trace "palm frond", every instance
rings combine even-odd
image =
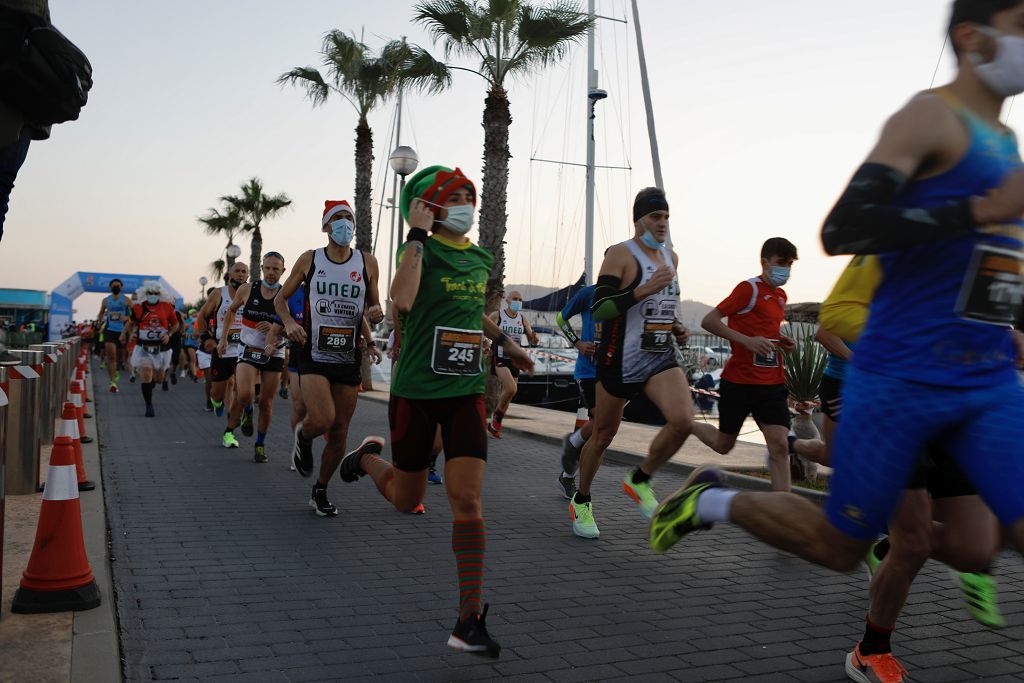
[[[431,0],[417,4],[414,9],[413,21],[422,24],[431,35],[435,42],[441,42],[447,59],[453,52],[463,53],[473,51],[472,42],[480,37],[473,29],[473,22],[481,13],[476,7],[465,0]]]
[[[304,89],[307,97],[315,107],[324,104],[330,95],[331,89],[317,69],[308,67],[297,67],[281,75],[276,81],[280,85],[290,84]]]
[[[522,5],[517,26],[517,50],[504,69],[505,73],[513,74],[526,72],[545,67],[564,58],[570,48],[583,39],[594,20],[575,3],[567,1],[562,1],[551,7],[538,8],[530,5]]]
[[[437,94],[451,87],[452,81],[451,69],[443,62],[436,59],[424,49],[415,45],[410,45],[405,59],[402,63],[400,70],[400,80],[403,86],[407,86],[428,94]]]

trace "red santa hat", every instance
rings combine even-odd
[[[343,211],[347,212],[353,216],[354,223],[354,212],[349,204],[346,200],[337,201],[331,200],[326,200],[322,221],[322,227],[327,225],[335,215]]]

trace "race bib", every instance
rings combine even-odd
[[[155,341],[161,341],[163,334],[163,330],[145,329],[140,331],[140,337],[142,341],[152,342]]]
[[[753,365],[757,367],[775,368],[779,366],[780,361],[779,352],[774,349],[769,354],[754,354]]]
[[[142,345],[143,352],[150,355],[157,355],[161,353],[161,346],[158,344],[147,344]]]
[[[481,371],[481,362],[483,335],[481,330],[469,330],[454,328],[436,327],[434,337],[432,359],[432,369],[435,373],[445,375],[468,376],[478,375]]]
[[[982,244],[976,246],[963,283],[955,311],[958,316],[973,321],[999,325],[1012,326],[1024,302],[1024,252]]]
[[[672,328],[673,322],[670,320],[644,320],[641,341],[641,350],[651,352],[661,353],[669,351],[672,347]]]
[[[238,344],[240,341],[241,330],[233,330],[228,333],[228,344]]]
[[[246,346],[243,351],[241,358],[244,361],[250,362],[254,364],[261,365],[265,364],[268,358],[264,351],[255,347]]]
[[[119,313],[110,313],[109,316],[109,320],[113,322],[117,322],[121,320],[122,318],[121,314]]]
[[[334,327],[325,325],[320,327],[317,343],[317,351],[332,353],[345,352],[350,352],[354,350],[356,337],[356,328],[352,326]]]

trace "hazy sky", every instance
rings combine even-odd
[[[397,36],[430,46],[426,33],[410,22],[412,2],[397,0],[353,1],[181,0],[169,4],[148,0],[50,0],[53,22],[86,52],[94,67],[95,86],[79,121],[54,128],[51,140],[33,144],[14,191],[0,252],[4,265],[0,285],[50,290],[75,270],[162,274],[191,300],[198,294],[200,278],[225,244],[204,234],[194,219],[251,176],[260,176],[269,192],[287,192],[294,207],[264,227],[264,248],[282,251],[291,263],[303,250],[325,243],[319,224],[324,199],[352,198],[355,114],[341,99],[314,110],[297,88],[275,86],[275,77],[294,66],[318,64],[321,36],[333,28],[361,33],[373,47]],[[886,116],[931,81],[940,54],[949,2],[932,0],[860,0],[856,2],[641,0],[640,5],[662,161],[684,297],[717,304],[737,282],[758,272],[758,247],[767,236],[786,235],[802,252],[788,289],[791,301],[821,300],[845,261],[824,256],[817,237],[822,218],[868,150]],[[533,157],[582,163],[585,159],[586,46],[579,45],[563,65],[510,85],[512,116],[507,281],[561,286],[575,280],[583,269],[584,169],[529,161]],[[634,192],[653,183],[632,26],[601,21],[598,34],[600,84],[611,96],[598,105],[598,164],[632,166],[632,170],[598,172],[597,251],[632,234],[629,211]],[[450,92],[435,97],[409,96],[401,141],[418,149],[422,163],[457,165],[480,183],[484,82],[462,71]],[[387,137],[395,110],[391,102],[371,115],[378,168],[394,146]],[[598,0],[598,14],[627,17],[629,0]],[[97,296],[78,299],[79,319],[95,314]],[[376,253],[385,261],[388,245],[387,211]],[[941,61],[937,82],[949,77],[953,62],[948,51]],[[374,200],[379,198],[385,176],[375,171]],[[1020,106],[1008,116],[1010,125],[1022,124]]]

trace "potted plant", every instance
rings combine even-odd
[[[819,403],[819,389],[827,359],[827,352],[814,338],[814,330],[810,325],[802,324],[793,329],[793,337],[797,342],[794,350],[784,356],[785,379],[791,405],[796,413],[793,422],[793,429],[798,439],[819,439],[820,435],[812,419],[813,410]],[[817,476],[817,464],[794,454],[791,458],[792,480],[804,479],[813,482]]]

